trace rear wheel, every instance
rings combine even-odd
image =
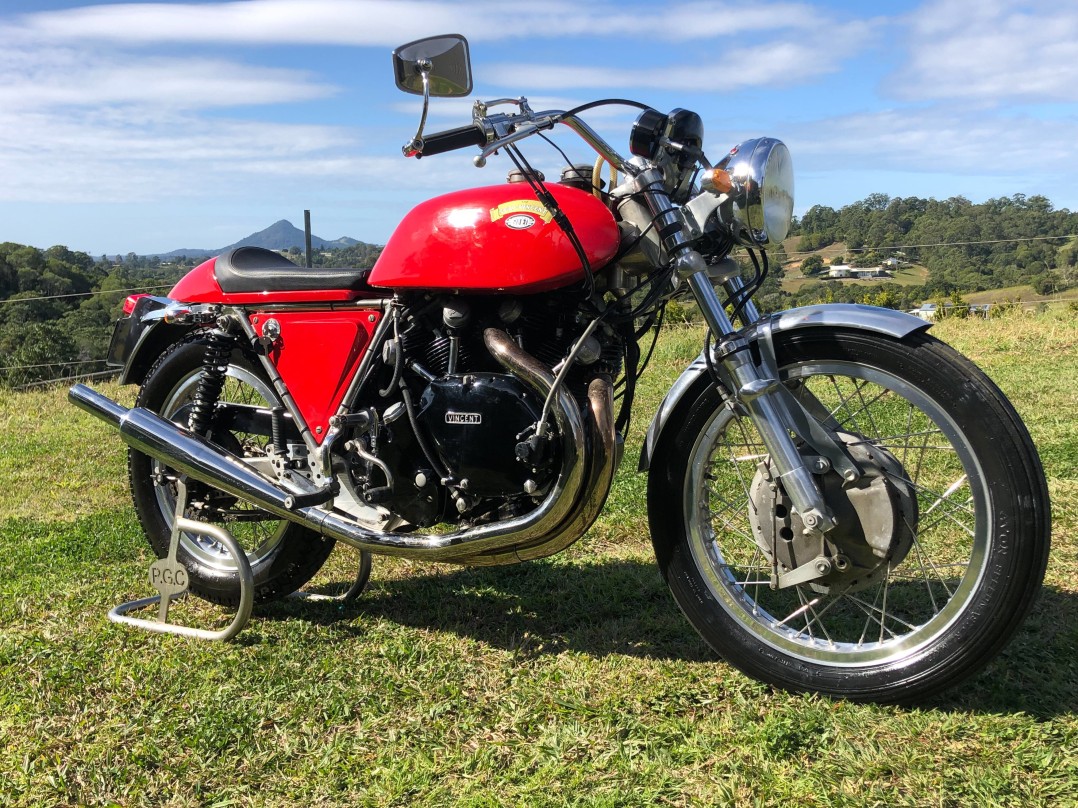
[[[875,488],[849,494],[834,470],[816,477],[840,523],[830,535],[836,570],[824,579],[773,590],[772,574],[783,572],[801,533],[797,516],[787,517],[782,483],[769,477],[768,454],[751,420],[727,408],[713,384],[702,385],[697,397],[674,414],[653,462],[649,490],[651,531],[660,567],[682,611],[713,648],[746,673],[780,687],[875,701],[913,701],[948,687],[983,667],[1003,646],[1031,607],[1044,574],[1049,544],[1048,495],[1037,453],[1020,420],[1002,394],[973,364],[933,338],[918,334],[901,342],[871,333],[805,331],[782,334],[775,340],[781,379],[822,425],[839,434],[856,460],[877,478]],[[886,540],[873,546],[864,536],[882,532]],[[859,526],[852,506],[866,503]]]
[[[296,591],[318,571],[332,550],[335,543],[308,529],[259,510],[241,500],[191,480],[188,484],[189,507],[187,517],[221,523],[245,549],[255,581],[255,603],[272,601]],[[192,402],[200,377],[206,342],[198,337],[175,344],[162,355],[148,373],[135,403],[166,418],[182,418],[181,411]],[[175,474],[158,461],[130,448],[129,453],[129,481],[135,508],[149,543],[160,558],[168,554],[176,502]],[[240,587],[236,564],[224,546],[209,537],[182,533],[177,558],[188,569],[191,592],[221,605],[237,605]],[[229,364],[221,401],[268,407],[279,405],[271,384],[251,361],[234,355]],[[264,435],[219,430],[211,432],[211,440],[233,454],[255,463],[265,456],[269,438]]]

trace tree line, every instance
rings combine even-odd
[[[846,243],[853,266],[875,266],[899,253],[907,261],[927,267],[930,275],[919,296],[927,298],[1028,284],[1039,294],[1055,294],[1078,284],[1078,213],[1055,209],[1046,197],[1017,194],[975,204],[960,196],[942,200],[911,197],[893,198],[881,193],[836,210],[825,206],[812,206],[795,225],[798,252],[814,251],[837,242]],[[943,245],[912,248],[905,245]]]
[[[10,242],[0,243],[0,386],[13,387],[106,369],[104,363],[115,320],[119,317],[124,299],[135,289],[162,295],[203,258],[183,257],[163,261],[155,256],[101,256],[97,259],[61,245],[43,249]],[[341,266],[372,266],[382,248],[361,242],[348,248],[311,256],[314,265]]]

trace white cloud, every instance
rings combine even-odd
[[[12,51],[0,66],[4,81],[0,88],[0,110],[135,105],[151,108],[196,109],[278,103],[326,97],[336,92],[335,88],[299,71],[250,66],[218,59],[185,58],[181,70],[173,59],[154,58],[134,60],[78,54],[77,64],[71,64],[71,53],[33,52],[22,50],[13,52],[21,65],[12,67]]]
[[[597,38],[628,37],[635,39],[657,36],[674,42],[779,29],[818,27],[821,13],[807,3],[773,2],[752,5],[724,2],[691,2],[671,4],[575,3],[553,0],[508,6],[495,0],[478,0],[464,4],[424,0],[245,0],[220,3],[141,3],[91,6],[26,15],[21,21],[25,34],[57,40],[94,40],[132,43],[183,42],[299,43],[393,45],[428,34],[459,30],[475,41],[521,38],[577,36]]]
[[[196,195],[225,187],[238,174],[267,174],[275,164],[279,173],[291,173],[302,176],[325,175],[327,163],[339,168],[342,155],[351,155],[354,163],[358,150],[346,133],[328,127],[219,120],[211,126],[195,125],[183,117],[162,115],[153,120],[135,120],[135,116],[103,115],[65,115],[26,112],[16,115],[0,112],[0,199],[39,202],[100,202],[146,200],[175,195]]]
[[[927,3],[909,18],[909,64],[895,77],[891,88],[899,97],[918,100],[950,99],[991,104],[1053,101],[1078,102],[1078,5],[1050,0],[1027,0],[1017,3],[994,0],[948,0]]]
[[[726,93],[753,87],[775,88],[803,83],[838,70],[843,62],[873,44],[880,21],[868,20],[837,23],[816,16],[793,35],[742,47],[724,47],[712,61],[675,64],[662,67],[630,68],[578,63],[566,64],[508,62],[487,67],[483,72],[489,82],[505,87],[538,87],[550,91],[578,90],[582,88],[612,90],[652,89],[677,91]]]
[[[927,109],[889,110],[845,116],[804,124],[791,130],[786,139],[796,162],[819,168],[849,169],[864,168],[920,173],[1023,176],[1030,180],[1057,175],[1060,169],[1078,163],[1078,122],[1057,122],[1050,126],[1033,117],[992,115],[941,108]]]

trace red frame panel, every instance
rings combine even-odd
[[[318,444],[322,442],[328,429],[330,419],[338,410],[382,315],[379,310],[356,310],[342,311],[321,310],[288,312],[251,312],[250,321],[256,333],[261,337],[267,321],[276,320],[281,333],[274,342],[268,357],[276,367]]]

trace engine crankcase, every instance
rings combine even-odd
[[[420,426],[431,439],[440,458],[463,490],[474,497],[509,497],[536,493],[545,487],[553,475],[551,469],[555,468],[553,442],[534,436],[534,428],[541,415],[543,401],[512,375],[487,373],[468,373],[442,377],[431,382],[420,399],[417,417]]]

